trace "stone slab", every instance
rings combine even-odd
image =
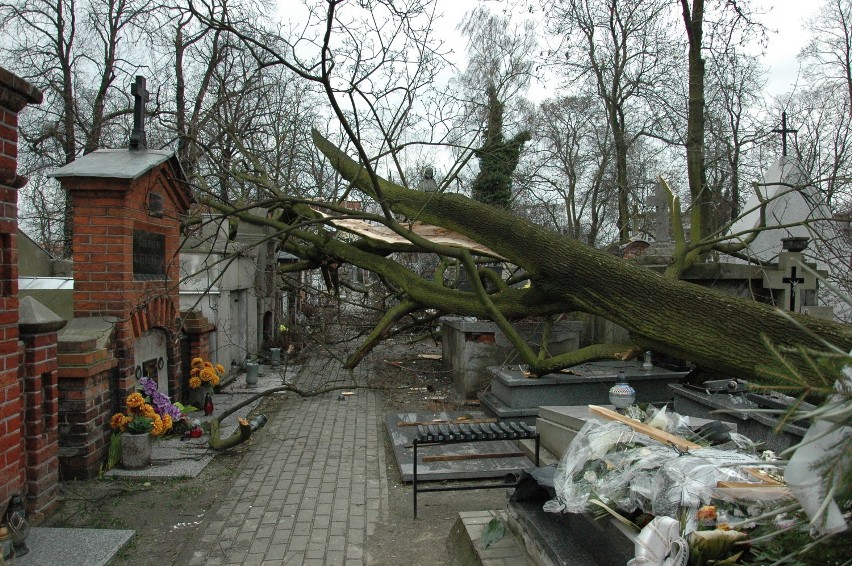
[[[535,420],[538,415],[538,407],[532,407],[516,408],[510,407],[504,403],[491,391],[485,391],[478,396],[483,408],[489,416],[496,417],[501,420],[512,421],[517,422],[522,421],[532,426],[535,424]]]
[[[536,428],[541,436],[541,445],[552,454],[559,458],[564,454],[570,444],[576,436],[578,431],[576,430],[543,418],[538,418],[536,422]]]
[[[515,537],[510,529],[506,527],[504,537],[487,548],[482,547],[481,539],[489,522],[496,518],[506,524],[507,520],[507,512],[500,510],[460,512],[459,517],[451,531],[448,542],[451,552],[459,566],[504,566],[508,564],[515,566],[534,566],[526,552],[524,547]]]
[[[542,508],[543,502],[539,501],[519,502],[510,500],[508,504],[509,525],[525,543],[528,555],[532,556],[534,563],[562,566],[623,566],[633,555],[633,540],[628,534],[615,527],[607,520],[601,521],[602,525],[597,525],[595,520],[586,515],[546,513]]]
[[[776,433],[777,421],[774,415],[754,412],[749,410],[757,408],[742,395],[720,394],[709,393],[679,385],[670,386],[674,395],[673,410],[679,413],[709,419],[718,419],[723,418],[737,424],[737,432],[762,445],[762,449],[768,449],[779,453],[800,442],[807,429],[793,424],[786,424]]]
[[[489,458],[452,461],[422,462],[418,463],[418,481],[462,480],[473,479],[502,478],[510,474],[517,474],[521,470],[535,464],[527,457],[508,457],[506,458]],[[398,421],[417,422],[424,422],[436,419],[451,420],[463,416],[471,418],[485,418],[483,413],[442,413],[389,413],[385,418],[387,430],[392,444],[402,481],[409,482],[413,480],[413,448],[409,448],[417,434],[417,426],[398,426]],[[418,456],[443,454],[452,455],[470,455],[521,451],[516,442],[507,440],[496,440],[464,443],[455,443],[418,447]]]
[[[88,529],[80,528],[37,528],[32,528],[26,542],[30,551],[23,556],[15,558],[12,563],[16,566],[68,566],[72,565],[101,566],[107,565],[131,539],[136,532],[132,530]]]
[[[635,389],[637,402],[659,404],[669,402],[673,396],[667,385],[677,383],[688,372],[678,372],[656,367],[646,371],[640,362],[599,361],[577,365],[559,373],[550,374],[537,378],[526,377],[520,366],[490,367],[492,373],[491,392],[504,404],[513,409],[530,408],[545,405],[598,405],[609,404],[608,394],[610,387],[616,383],[621,373]]]

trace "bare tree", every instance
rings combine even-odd
[[[660,1],[638,2],[622,2],[618,0],[602,0],[592,1],[570,0],[566,2],[548,4],[555,32],[563,38],[564,47],[554,50],[558,54],[565,53],[564,65],[570,82],[591,81],[608,119],[613,142],[618,211],[617,225],[620,241],[626,241],[630,236],[630,187],[628,175],[628,155],[631,145],[642,131],[649,115],[642,110],[642,98],[654,96],[653,90],[662,87],[671,75],[671,38],[667,27],[668,3]]]
[[[813,83],[825,87],[842,89],[847,100],[852,104],[852,3],[848,0],[826,0],[817,15],[807,22],[807,28],[813,37],[799,56],[811,62],[806,68],[806,73]]]
[[[614,209],[610,204],[616,198],[614,178],[612,174],[612,146],[609,122],[600,115],[597,104],[591,96],[569,97],[545,102],[540,106],[536,134],[539,149],[535,158],[543,162],[536,172],[536,178],[543,186],[539,191],[543,196],[549,193],[557,195],[561,202],[564,214],[563,233],[593,246],[600,245],[599,235]]]
[[[755,145],[765,138],[769,128],[756,116],[762,101],[760,95],[764,85],[763,72],[754,58],[739,54],[736,49],[713,56],[713,61],[708,78],[706,120],[707,149],[705,159],[705,165],[710,194],[714,196],[712,225],[717,226],[736,219],[740,214],[746,195],[744,179],[759,178],[760,164],[748,159]]]
[[[73,161],[82,153],[89,153],[100,146],[109,129],[131,111],[127,97],[115,94],[116,84],[123,88],[130,84],[135,66],[119,54],[120,44],[129,49],[138,38],[139,29],[144,27],[149,14],[154,9],[152,0],[107,0],[103,2],[78,3],[74,0],[18,0],[0,7],[0,19],[8,48],[4,64],[45,92],[45,104],[35,107],[25,116],[20,129],[26,152],[40,158],[24,160],[33,168],[28,174]],[[63,221],[64,254],[71,253],[71,221]],[[70,219],[73,213],[73,203],[66,199],[64,217]]]

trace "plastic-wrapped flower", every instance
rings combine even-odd
[[[127,397],[125,401],[126,406],[130,409],[136,409],[141,407],[145,404],[145,400],[143,396],[138,392],[134,392]]]

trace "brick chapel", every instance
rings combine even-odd
[[[178,308],[180,221],[193,200],[173,151],[147,149],[143,122],[145,87],[138,77],[133,92],[137,99],[130,149],[99,149],[53,172],[73,204],[73,319],[66,321],[31,296],[18,297],[17,216],[17,192],[28,180],[17,174],[18,115],[29,104],[40,104],[42,93],[23,80],[0,67],[0,307],[0,513],[13,495],[24,495],[28,516],[36,525],[59,504],[59,479],[96,478],[107,454],[110,438],[109,419],[143,375],[156,380],[160,390],[179,400],[185,389],[184,361],[195,356],[209,357],[209,335],[214,326],[196,317],[185,325]]]

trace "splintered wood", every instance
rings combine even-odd
[[[413,222],[405,225],[411,233],[437,244],[467,249],[477,254],[504,260],[506,259],[492,250],[460,233],[447,229],[418,222]],[[409,240],[387,227],[358,219],[346,218],[335,218],[315,208],[314,210],[324,217],[331,219],[331,224],[340,229],[375,240],[388,243],[403,244],[411,244]]]

